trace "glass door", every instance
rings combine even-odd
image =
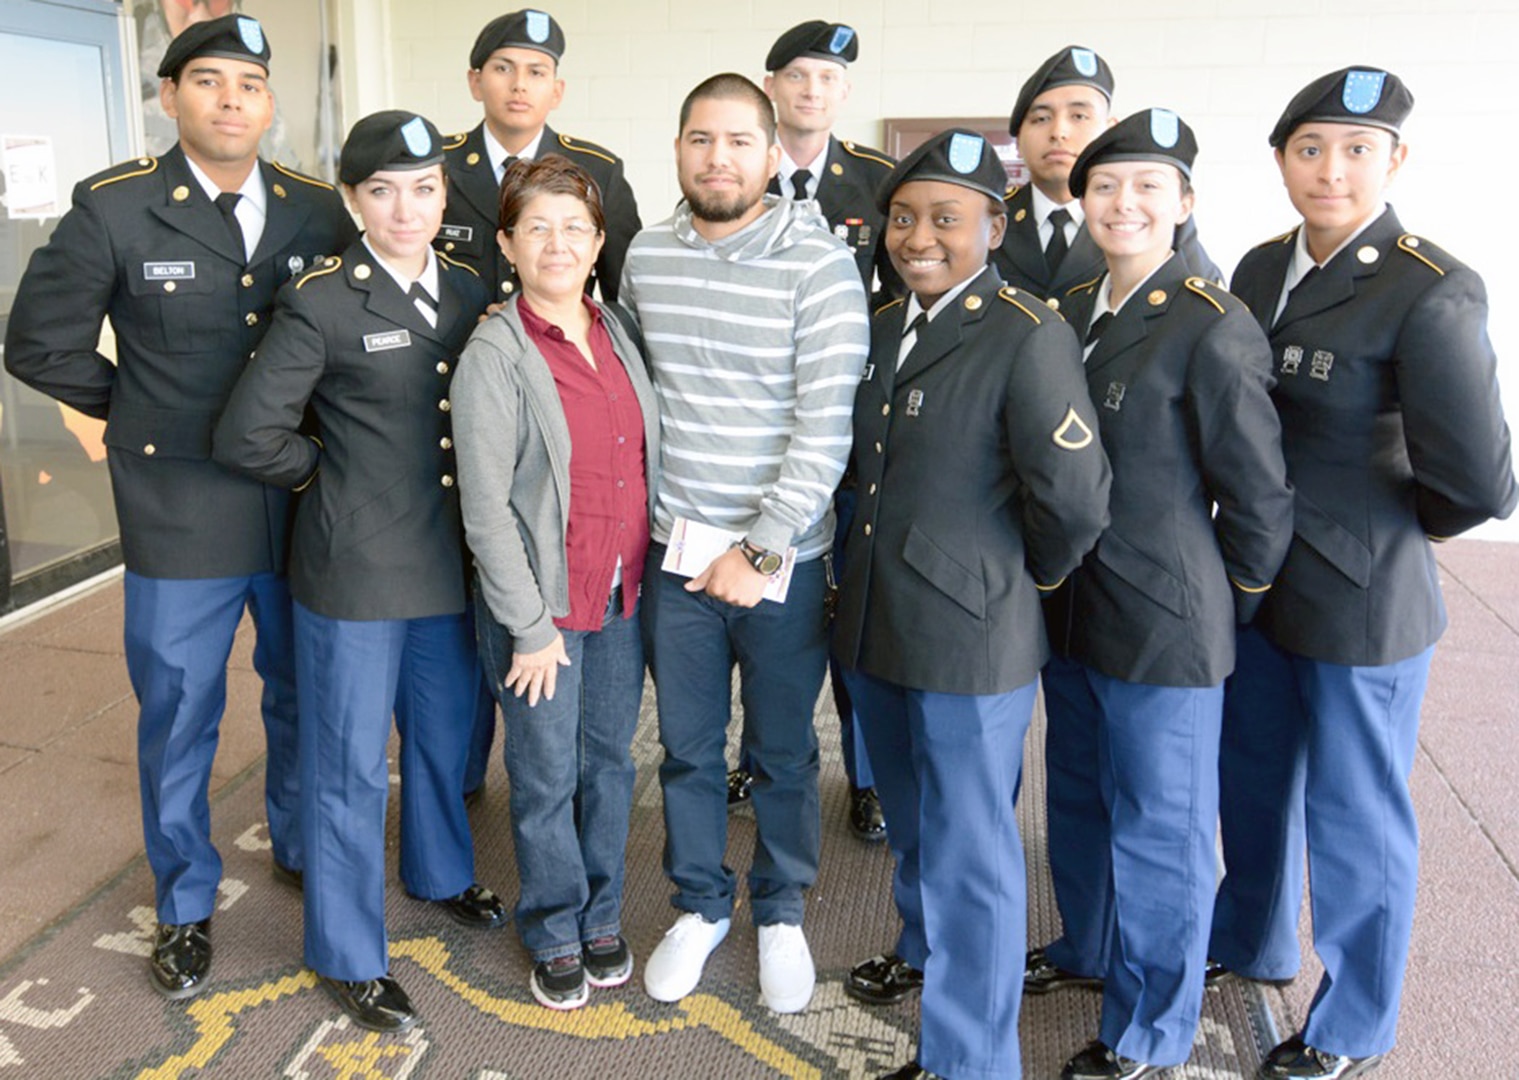
[[[122,6],[108,0],[6,0],[0,7],[0,339],[8,319],[20,277],[33,251],[45,243],[66,209],[74,183],[131,154],[128,108],[139,105],[125,78]],[[116,524],[106,469],[101,422],[86,417],[0,374],[0,611],[36,599],[119,560]],[[108,322],[101,351],[113,355]]]

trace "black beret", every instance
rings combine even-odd
[[[1396,75],[1371,67],[1349,67],[1316,79],[1294,96],[1270,134],[1269,144],[1280,150],[1297,126],[1311,122],[1352,123],[1382,128],[1397,136],[1403,122],[1412,110],[1414,100],[1411,93]]]
[[[182,68],[192,59],[205,56],[227,58],[255,63],[268,71],[271,51],[262,27],[257,19],[244,15],[231,14],[192,24],[171,41],[157,70],[159,78],[177,78]]]
[[[542,52],[550,56],[557,62],[562,58],[566,43],[562,29],[556,20],[548,13],[534,9],[525,9],[500,16],[488,23],[478,36],[470,54],[471,69],[480,70],[495,51],[507,47],[520,47]]]
[[[1072,45],[1047,59],[1022,86],[1011,115],[1009,130],[1015,137],[1035,99],[1047,90],[1066,85],[1086,85],[1099,90],[1110,103],[1114,87],[1113,73],[1105,60],[1093,50]]]
[[[930,180],[948,182],[981,192],[1001,204],[1007,185],[1007,173],[995,149],[983,136],[964,129],[949,129],[934,135],[901,160],[882,182],[876,197],[877,208],[887,213],[893,195],[900,186],[911,181]]]
[[[858,39],[855,30],[849,25],[812,20],[789,29],[778,38],[767,55],[764,68],[769,72],[778,71],[800,56],[833,61],[845,65],[854,61],[858,54]]]
[[[442,138],[433,124],[421,116],[402,110],[385,110],[362,118],[351,129],[343,145],[340,158],[339,178],[343,184],[356,185],[380,170],[410,170],[423,168],[444,161]]]
[[[1165,109],[1147,109],[1132,115],[1106,130],[1086,146],[1073,165],[1068,182],[1070,193],[1079,198],[1085,192],[1087,173],[1094,165],[1107,161],[1153,161],[1174,165],[1188,181],[1197,152],[1197,142],[1191,129],[1176,113]]]

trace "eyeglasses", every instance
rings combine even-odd
[[[556,231],[568,243],[579,244],[591,241],[599,231],[592,222],[582,219],[572,219],[565,221],[556,228],[552,223],[541,219],[532,219],[524,222],[520,222],[510,230],[512,234],[525,241],[536,244],[546,243]]]

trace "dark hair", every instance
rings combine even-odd
[[[605,218],[599,188],[589,174],[577,164],[557,154],[549,154],[538,160],[516,159],[505,170],[500,190],[498,208],[498,227],[504,232],[510,232],[528,202],[540,194],[569,195],[578,198],[586,205],[591,220],[598,232],[605,232]]]
[[[710,99],[747,100],[755,106],[760,126],[766,135],[767,145],[774,145],[776,138],[776,122],[774,106],[770,99],[759,86],[745,76],[731,72],[711,76],[696,86],[685,98],[680,109],[678,136],[685,131],[694,104],[699,100]]]

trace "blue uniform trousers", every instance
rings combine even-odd
[[[1305,839],[1303,808],[1307,748],[1300,723],[1306,711],[1288,654],[1272,645],[1258,630],[1247,626],[1238,633],[1236,670],[1226,681],[1220,760],[1220,826],[1226,873],[1216,899],[1209,955],[1233,971],[1252,979],[1283,980],[1295,977],[1302,963],[1297,932],[1303,894]]]
[[[1201,1012],[1208,939],[1216,884],[1214,836],[1218,807],[1218,755],[1223,689],[1145,685],[1115,679],[1085,668],[1096,715],[1101,796],[1107,811],[1112,915],[1099,1038],[1122,1056],[1162,1066],[1180,1065],[1189,1058]]]
[[[369,980],[385,975],[389,968],[384,916],[386,807],[389,785],[386,751],[393,711],[401,740],[401,880],[408,893],[425,900],[459,895],[474,882],[473,847],[460,787],[480,674],[469,613],[413,619],[352,621],[323,617],[296,603],[295,608],[296,655],[301,718],[302,829],[306,853],[304,893],[306,963],[319,974],[341,980]]]
[[[1103,977],[1108,965],[1108,948],[1113,920],[1109,817],[1101,792],[1098,745],[1101,713],[1082,665],[1068,658],[1052,656],[1041,671],[1047,721],[1046,740],[1048,856],[1063,934],[1045,948],[1049,959],[1062,969],[1091,977]]]
[[[1314,947],[1325,969],[1302,1034],[1308,1044],[1330,1053],[1361,1057],[1388,1052],[1393,1046],[1407,960],[1417,880],[1418,833],[1408,781],[1416,749],[1419,714],[1434,646],[1408,659],[1378,666],[1352,666],[1309,660],[1262,642],[1265,648],[1241,656],[1241,663],[1261,664],[1297,691],[1271,703],[1288,709],[1269,716],[1259,712],[1261,705],[1231,690],[1229,722],[1253,730],[1268,723],[1293,733],[1293,743],[1281,757],[1225,761],[1226,800],[1233,801],[1238,791],[1275,793],[1277,820],[1264,819],[1259,837],[1239,831],[1240,815],[1225,815],[1237,828],[1225,834],[1226,894],[1246,892],[1252,878],[1267,895],[1289,876],[1271,860],[1294,857],[1277,839],[1292,834],[1291,816],[1301,813],[1306,840]],[[1229,942],[1215,930],[1216,957],[1226,962],[1232,948],[1244,957],[1259,952],[1259,942]],[[1301,775],[1302,804],[1294,801],[1294,784]]]
[[[261,709],[267,739],[266,808],[275,860],[295,870],[303,865],[299,820],[295,670],[290,596],[285,578],[271,573],[216,579],[158,579],[125,573],[125,654],[130,680],[139,703],[138,758],[146,853],[155,877],[157,919],[178,925],[211,917],[223,865],[211,842],[208,789],[226,697],[226,668],[236,630],[245,608],[252,612],[256,634],[253,663],[264,684]]]
[[[1036,696],[1036,683],[997,695],[959,695],[910,689],[855,671],[845,672],[876,771],[888,839],[897,863],[893,891],[904,926],[895,952],[924,973],[918,1062],[927,1070],[959,1080],[1017,1080],[1022,1075],[1018,1034],[1026,928],[1025,864],[1014,809],[1014,790],[1021,771],[1023,744]]]
[[[735,873],[724,864],[727,839],[725,742],[731,711],[732,667],[738,661],[744,722],[744,742],[754,775],[752,802],[758,829],[749,878],[753,922],[759,926],[779,923],[802,924],[804,891],[816,878],[820,839],[818,780],[819,755],[813,715],[826,668],[825,575],[822,559],[796,563],[786,603],[763,600],[753,608],[738,607],[683,588],[688,580],[660,569],[665,545],[653,544],[650,549],[643,585],[642,613],[645,650],[655,682],[664,759],[660,768],[666,828],[665,871],[678,890],[673,905],[713,921],[732,915]]]

